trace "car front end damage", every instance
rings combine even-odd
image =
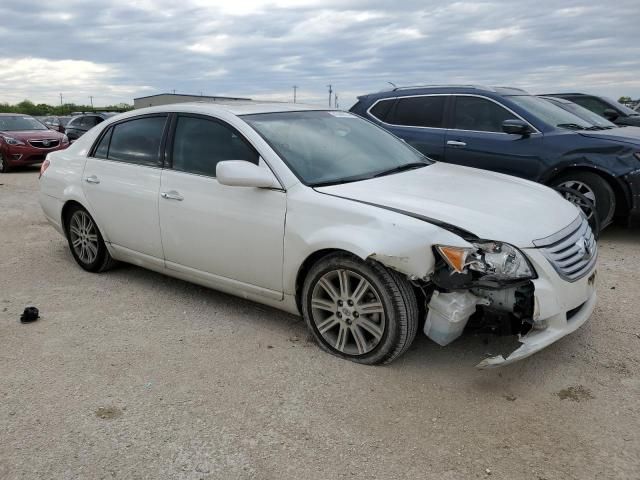
[[[557,233],[546,238],[533,241],[533,247],[521,249],[500,242],[482,241],[473,242],[469,249],[435,246],[435,252],[440,258],[433,273],[420,287],[427,303],[424,333],[438,344],[447,345],[460,336],[465,329],[505,335],[517,335],[521,346],[505,357],[500,355],[484,359],[477,368],[490,368],[506,365],[530,356],[572,332],[585,323],[592,313],[596,302],[596,275],[597,245],[587,221],[583,216],[579,216],[575,221]]]

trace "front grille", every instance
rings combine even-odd
[[[539,248],[544,255],[563,279],[574,282],[592,270],[597,258],[597,245],[593,234],[585,217],[581,215],[568,226],[555,234],[543,239],[535,240],[534,245]]]
[[[30,140],[28,141],[31,146],[38,148],[53,148],[58,146],[59,144],[59,140],[55,139],[44,139],[40,140]]]

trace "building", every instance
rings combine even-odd
[[[193,95],[168,93],[159,94],[135,98],[134,99],[134,107],[135,109],[147,107],[187,102],[209,102],[213,103],[218,102],[227,104],[237,102],[244,102],[251,101],[251,98],[215,96]]]

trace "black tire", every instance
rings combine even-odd
[[[404,353],[411,345],[416,335],[419,322],[418,306],[414,290],[406,278],[374,261],[365,262],[353,255],[345,253],[335,253],[322,258],[312,267],[304,281],[301,296],[302,313],[308,328],[319,345],[323,350],[339,357],[359,363],[371,365],[389,363]],[[379,340],[372,338],[378,343],[365,353],[350,353],[339,350],[326,339],[320,332],[317,326],[319,310],[312,307],[312,296],[317,290],[319,282],[327,276],[341,271],[348,272],[356,277],[355,283],[365,278],[371,288],[367,294],[376,296],[384,308],[383,316],[384,320],[382,333]],[[367,320],[366,313],[362,313],[362,317],[353,319],[354,324],[344,328],[350,333],[344,335],[349,336],[358,344],[354,330],[364,331],[358,326],[358,322]],[[343,327],[338,325],[337,327],[341,332]]]
[[[558,177],[552,182],[551,186],[558,189],[563,196],[570,201],[577,204],[587,197],[595,200],[593,207],[598,218],[595,222],[591,222],[592,225],[599,225],[601,230],[612,222],[615,213],[616,203],[616,199],[614,191],[609,182],[599,175],[594,173],[581,171],[576,171],[564,174]],[[575,188],[580,195],[576,196],[572,196],[570,191]],[[591,192],[587,194],[585,187]],[[581,208],[586,214],[585,208]]]
[[[0,153],[0,173],[7,173],[10,171],[10,167],[7,160],[1,152]]]
[[[116,263],[109,253],[96,223],[87,210],[78,205],[74,205],[66,212],[65,219],[65,232],[72,255],[80,267],[87,271],[96,273],[105,271],[109,269]],[[95,244],[96,250],[95,255],[88,261],[82,258],[81,255],[74,246],[75,233],[71,232],[75,216],[82,216],[90,221],[96,240]]]

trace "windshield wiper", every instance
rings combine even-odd
[[[575,130],[584,130],[585,128],[586,127],[573,123],[563,123],[555,125],[557,126],[557,127],[570,129]]]
[[[413,162],[402,165],[374,174],[371,178],[375,178],[391,174],[423,167],[430,165],[430,164],[422,162]]]

